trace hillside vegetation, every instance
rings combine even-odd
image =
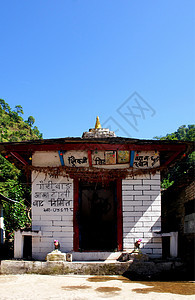
[[[31,191],[30,184],[26,180],[26,178],[21,170],[17,169],[15,165],[12,164],[1,155],[0,156],[0,193],[9,198],[17,202],[6,201],[2,201],[3,205],[5,229],[6,229],[6,237],[8,238],[12,235],[14,230],[25,227],[31,225],[30,212],[30,208],[31,204],[30,195]],[[29,140],[42,139],[42,135],[36,126],[34,126],[35,120],[33,116],[29,116],[27,120],[23,120],[22,116],[23,114],[23,108],[18,104],[13,111],[8,104],[2,99],[0,99],[0,142],[16,142]]]
[[[15,110],[11,110],[10,106],[2,99],[0,99],[0,142],[13,142],[29,140],[36,139],[40,139],[42,138],[42,134],[41,134],[36,126],[33,127],[35,120],[33,116],[29,116],[27,120],[23,120],[22,116],[23,114],[23,110],[21,106],[19,105],[15,106]]]

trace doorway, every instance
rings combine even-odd
[[[79,182],[79,194],[78,217],[77,215],[79,230],[79,249],[82,251],[113,251],[117,249],[117,206],[116,187],[116,183],[112,182],[103,186],[102,183],[93,183]]]

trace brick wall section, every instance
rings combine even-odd
[[[142,253],[148,254],[151,257],[161,257],[162,253],[162,243],[161,239],[155,232],[161,231],[161,205],[160,182],[160,174],[158,173],[154,175],[139,176],[132,179],[127,179],[122,181],[122,195],[123,217],[123,250],[133,251],[134,247],[135,240],[142,239],[141,247]]]
[[[32,230],[41,230],[41,237],[32,237],[32,256],[34,259],[43,260],[45,259],[48,253],[54,250],[54,240],[59,240],[60,244],[60,250],[63,252],[69,252],[73,250],[73,193],[73,181],[68,181],[64,178],[52,179],[54,184],[57,184],[57,182],[67,182],[72,185],[70,185],[70,192],[67,201],[70,201],[69,206],[66,206],[66,202],[60,206],[51,206],[50,201],[46,200],[43,206],[38,207],[33,205],[37,198],[36,197],[35,187],[37,183],[42,182],[47,182],[47,184],[49,179],[45,180],[45,175],[39,174],[39,177],[34,179],[32,191]],[[52,195],[51,190],[48,189],[49,193],[49,196]],[[46,210],[50,204],[50,211]],[[68,208],[68,211],[65,210]],[[44,211],[45,206],[46,208]]]
[[[51,216],[47,215],[43,216],[34,216],[32,224],[32,229],[37,230],[41,230],[42,237],[33,237],[32,244],[32,255],[34,259],[44,260],[47,254],[53,250],[54,250],[54,240],[59,240],[62,252],[68,252],[72,251],[73,247],[73,216],[53,216],[51,221]]]

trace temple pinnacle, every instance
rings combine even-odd
[[[98,115],[96,119],[95,129],[97,129],[101,128],[101,124],[100,123]]]

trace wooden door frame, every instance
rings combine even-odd
[[[74,209],[73,214],[73,233],[74,231],[73,240],[73,251],[78,252],[80,251],[79,246],[79,224],[78,220],[79,212],[79,181],[78,179],[74,179],[74,201],[73,205]],[[116,183],[117,191],[116,196],[117,194],[117,247],[118,251],[122,251],[123,249],[123,229],[122,210],[122,181],[121,179],[117,179]]]

